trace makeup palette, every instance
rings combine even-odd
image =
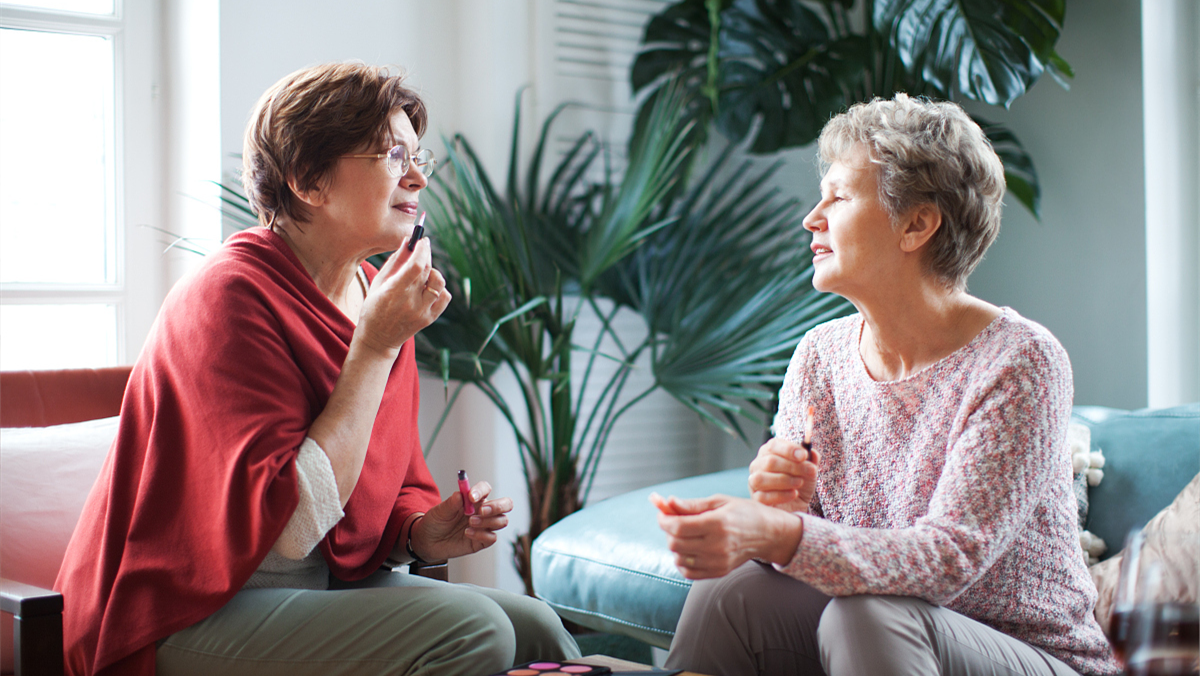
[[[677,676],[682,670],[667,670],[628,663],[635,671],[613,670],[614,667],[567,662],[543,661],[536,661],[516,666],[490,676]]]
[[[609,667],[578,664],[569,662],[537,661],[516,666],[492,676],[609,676],[612,672]]]

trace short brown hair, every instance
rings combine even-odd
[[[304,206],[291,191],[287,181],[294,180],[300,190],[320,189],[339,157],[369,145],[384,145],[391,137],[390,119],[398,109],[406,112],[419,138],[424,134],[427,121],[426,109],[418,94],[402,86],[405,74],[359,63],[333,63],[302,69],[283,78],[264,93],[253,110],[244,138],[242,183],[250,204],[264,225],[272,224],[278,215],[299,222],[307,222],[309,216]]]
[[[957,104],[911,97],[899,92],[892,100],[875,99],[868,103],[859,103],[829,121],[821,132],[818,143],[823,175],[831,163],[843,159],[862,146],[879,172],[879,199],[894,221],[918,204],[935,204],[942,215],[942,225],[936,232],[925,257],[926,268],[949,287],[965,289],[966,281],[998,234],[1006,186],[1002,163],[978,124]]]

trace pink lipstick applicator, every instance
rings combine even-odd
[[[475,514],[476,510],[470,495],[470,487],[468,478],[465,470],[459,470],[457,476],[458,485],[463,501],[464,514],[469,516]]]

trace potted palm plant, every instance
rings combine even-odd
[[[417,337],[418,363],[447,382],[475,385],[487,395],[512,427],[524,469],[531,512],[530,525],[515,543],[514,563],[532,594],[529,559],[531,543],[546,528],[579,508],[586,500],[608,437],[621,415],[657,388],[668,392],[702,418],[744,437],[743,421],[762,424],[796,342],[809,327],[845,312],[844,301],[812,290],[810,253],[797,204],[767,186],[774,167],[756,171],[748,161],[733,165],[727,152],[706,167],[692,168],[691,126],[680,96],[661,96],[631,146],[629,161],[619,179],[609,170],[603,146],[590,134],[583,134],[540,181],[555,113],[546,120],[528,164],[519,163],[519,95],[507,178],[501,187],[489,177],[465,137],[448,139],[448,169],[441,172],[428,200],[435,257],[456,299],[441,318]],[[646,324],[646,337],[634,343],[616,333],[611,320],[619,311],[635,311]],[[654,382],[640,392],[625,392],[635,361],[648,356]],[[575,328],[585,311],[599,316],[600,335],[593,343],[579,344]],[[519,382],[518,396],[506,398],[492,380],[505,370]],[[593,366],[602,359],[617,363],[603,378]],[[585,404],[585,390],[596,394],[595,403]],[[617,348],[601,351],[605,338]]]

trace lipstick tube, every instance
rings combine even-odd
[[[458,485],[463,501],[464,514],[469,516],[475,514],[475,507],[470,495],[470,487],[468,478],[465,470],[459,470],[457,476]]]

